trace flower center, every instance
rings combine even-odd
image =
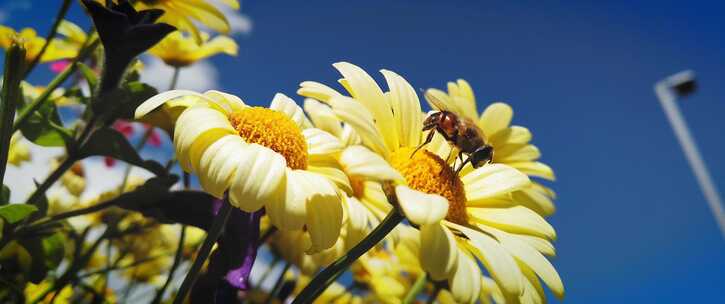
[[[248,107],[240,111],[232,113],[229,118],[232,125],[246,142],[259,144],[268,148],[282,155],[285,159],[289,168],[294,169],[307,169],[307,146],[306,141],[301,131],[295,122],[282,113],[270,109],[259,107]]]
[[[446,219],[452,222],[460,224],[466,224],[468,219],[465,207],[466,197],[462,181],[445,161],[435,154],[423,149],[419,150],[412,158],[410,156],[414,150],[413,148],[401,148],[391,154],[391,165],[396,169],[404,176],[410,188],[429,194],[438,194],[449,200],[449,208]]]

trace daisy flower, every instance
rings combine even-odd
[[[341,145],[334,137],[321,130],[311,127],[302,110],[293,100],[281,94],[275,96],[269,108],[248,106],[236,96],[216,91],[209,91],[203,94],[182,90],[173,90],[156,95],[139,106],[135,114],[137,119],[150,115],[162,121],[149,121],[154,125],[172,127],[173,141],[178,162],[184,171],[197,174],[203,190],[218,198],[223,198],[228,192],[229,203],[246,212],[254,212],[264,207],[272,225],[285,230],[306,230],[310,237],[310,244],[305,252],[314,253],[333,246],[338,237],[342,223],[343,212],[336,185],[326,176],[340,176],[336,169],[316,160],[339,151]],[[170,121],[162,120],[176,118]]]
[[[21,41],[26,50],[26,62],[32,62],[39,54],[46,42],[45,38],[38,36],[36,31],[31,28],[24,28],[18,32],[11,28],[0,24],[0,46],[4,49],[9,48],[14,40]],[[72,58],[76,56],[79,49],[76,45],[57,39],[52,39],[39,62],[41,63],[58,60]]]
[[[418,97],[411,85],[395,72],[381,70],[390,90],[385,93],[363,69],[349,63],[341,62],[333,65],[343,76],[340,82],[352,98],[344,96],[328,86],[315,82],[303,82],[297,93],[329,104],[337,117],[355,129],[365,147],[341,157],[341,162],[347,170],[365,176],[375,175],[376,167],[389,164],[404,177],[407,187],[397,186],[396,191],[401,208],[410,222],[420,228],[420,263],[434,281],[447,281],[454,296],[461,302],[474,302],[479,298],[482,276],[479,262],[484,266],[508,299],[523,298],[525,302],[541,289],[535,288],[539,277],[559,296],[563,295],[563,285],[554,268],[541,252],[554,253],[550,241],[556,237],[554,230],[539,214],[524,206],[498,207],[499,200],[510,196],[516,191],[529,187],[531,183],[527,175],[508,165],[496,163],[456,174],[443,156],[424,149],[412,153],[422,143],[422,114]],[[436,203],[434,197],[445,197],[442,203]],[[365,153],[370,150],[376,153]]]
[[[226,36],[217,36],[210,40],[209,35],[204,32],[200,33],[202,41],[198,43],[190,37],[185,37],[179,30],[171,33],[149,50],[149,53],[161,59],[168,65],[174,67],[184,67],[190,65],[199,60],[221,53],[225,53],[233,56],[237,55],[238,46],[234,40]]]
[[[198,22],[218,32],[225,34],[229,33],[230,29],[230,24],[223,12],[206,0],[141,0],[135,2],[136,8],[140,10],[145,9],[160,9],[165,12],[159,21],[172,25],[180,30],[188,32],[192,34],[197,43],[203,43],[203,36],[195,22]],[[238,0],[220,0],[223,4],[235,10],[239,10],[239,4]]]

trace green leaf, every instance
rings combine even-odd
[[[148,84],[137,81],[133,81],[124,83],[118,88],[103,97],[101,101],[95,103],[94,112],[103,115],[104,119],[109,125],[117,119],[133,119],[135,110],[143,102],[157,94],[157,90]]]
[[[119,132],[110,128],[101,128],[94,132],[80,150],[81,157],[84,158],[90,156],[106,156],[121,160],[127,163],[144,168],[159,176],[166,176],[167,173],[164,167],[157,162],[150,160],[144,160],[139,156],[137,152],[123,135]]]
[[[22,125],[20,129],[24,137],[36,144],[48,147],[67,146],[73,142],[71,131],[63,127],[57,108],[54,103],[46,101],[36,111],[32,113],[26,122]]]
[[[80,72],[86,80],[87,81],[91,91],[92,92],[94,91],[96,86],[98,82],[98,76],[95,71],[83,63],[78,63],[78,67]]]
[[[11,192],[9,188],[5,185],[3,184],[1,189],[0,187],[0,206],[4,205],[9,204],[10,200],[10,196]]]
[[[45,263],[48,268],[53,269],[58,267],[63,259],[65,254],[65,238],[63,234],[59,232],[55,233],[42,239],[42,244],[43,250],[45,254]]]
[[[38,210],[38,208],[32,205],[26,204],[8,204],[10,205],[0,206],[0,217],[4,218],[9,224],[14,224],[24,219],[30,215]]]

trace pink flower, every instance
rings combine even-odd
[[[113,124],[113,128],[118,131],[122,134],[127,138],[131,137],[133,135],[134,129],[132,124],[126,121],[118,120]],[[109,157],[105,157],[104,160],[106,166],[108,167],[112,167],[115,165],[116,161],[115,159]]]
[[[160,136],[157,131],[158,130],[153,129],[150,134],[150,135],[148,139],[148,144],[152,146],[153,147],[159,147],[161,144],[161,140]],[[148,124],[144,124],[148,131],[148,128],[152,128],[154,127]]]
[[[68,60],[58,60],[60,61],[56,61],[50,64],[50,70],[56,74],[61,72],[67,68],[70,63],[70,61]]]

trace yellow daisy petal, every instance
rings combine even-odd
[[[240,152],[245,149],[247,145],[238,135],[228,135],[221,138],[209,146],[202,155],[199,168],[199,172],[204,172],[204,174],[199,174],[200,184],[205,191],[218,198],[222,198],[225,192],[233,181],[237,169],[238,163],[244,161]]]
[[[425,225],[420,227],[420,251],[419,253],[421,265],[426,272],[428,272],[431,278],[436,281],[446,280],[451,276],[458,266],[459,250],[456,245],[455,237],[449,229],[439,223]]]
[[[476,303],[480,295],[481,283],[481,274],[477,265],[474,260],[465,254],[460,250],[458,250],[458,264],[449,282],[451,292],[457,303]]]
[[[237,162],[237,168],[236,175],[229,190],[230,199],[230,203],[244,211],[249,212],[253,212],[260,209],[266,203],[279,199],[282,195],[280,194],[285,178],[286,163],[283,156],[265,147],[255,144],[250,144],[242,150],[242,154]]]
[[[370,149],[386,158],[389,154],[389,150],[384,141],[380,131],[375,127],[373,115],[364,107],[353,99],[347,97],[339,96],[330,100],[334,113],[343,121],[353,128],[360,137],[365,145],[372,148]]]
[[[315,99],[324,102],[328,102],[334,97],[338,97],[342,95],[330,87],[325,85],[318,82],[310,81],[305,81],[300,84],[300,89],[298,89],[297,94],[306,97]]]
[[[417,146],[420,142],[420,131],[422,128],[422,122],[419,115],[421,111],[420,103],[417,94],[411,85],[402,77],[391,71],[385,70],[381,70],[388,84],[389,90],[389,97],[393,112],[396,117],[396,128],[400,141],[400,146]]]
[[[378,86],[372,77],[359,67],[346,62],[339,62],[332,65],[343,75],[349,86],[351,95],[365,107],[372,115],[374,123],[378,130],[382,132],[382,137],[390,150],[399,146],[397,134],[390,131],[395,130],[393,115],[380,87]]]
[[[552,240],[556,239],[556,233],[552,226],[542,217],[534,211],[522,206],[517,206],[509,208],[467,208],[469,216],[481,222],[501,229],[507,231],[544,237]]]
[[[306,207],[306,227],[310,236],[311,246],[306,252],[312,254],[333,246],[337,240],[341,230],[343,214],[342,206],[339,202],[339,198],[333,186],[324,178],[316,174],[300,171],[301,175],[305,182],[301,186],[307,189],[314,189],[314,192],[307,198]]]
[[[328,156],[340,152],[343,148],[342,143],[334,136],[322,130],[315,128],[310,128],[302,131],[303,134],[307,143],[308,153],[309,157],[312,158]]]
[[[137,119],[140,119],[159,107],[168,102],[175,99],[188,96],[192,96],[200,98],[201,100],[205,100],[208,98],[202,94],[193,91],[185,90],[171,90],[156,95],[143,102],[143,103],[136,108],[134,117]]]
[[[484,110],[479,121],[479,125],[484,133],[488,137],[492,137],[498,132],[508,127],[511,121],[513,115],[513,111],[511,107],[504,103],[493,103]]]
[[[304,102],[304,109],[307,113],[315,127],[338,137],[342,134],[343,130],[340,120],[335,115],[330,107],[315,100],[307,97]]]
[[[363,146],[356,145],[345,149],[340,156],[340,163],[346,173],[352,176],[361,176],[367,179],[377,181],[404,181],[404,179],[400,173],[391,167],[389,163],[384,160],[380,155],[372,152]]]
[[[428,194],[410,189],[406,186],[395,186],[396,194],[398,198],[399,205],[408,220],[417,225],[427,225],[436,223],[446,217],[449,207],[448,201],[442,196],[434,194]]]
[[[543,163],[539,162],[517,162],[515,163],[508,163],[511,167],[515,168],[524,173],[531,176],[538,177],[553,181],[556,179],[553,170],[547,165]]]
[[[286,115],[300,127],[301,129],[305,127],[305,122],[306,118],[303,110],[292,99],[281,93],[276,93],[269,108],[276,111],[283,113]],[[309,127],[309,124],[306,125]]]
[[[464,184],[467,200],[473,204],[479,201],[515,191],[523,188],[530,184],[529,178],[524,174],[506,165],[500,164],[490,164],[476,169],[460,178]]]
[[[281,229],[294,230],[299,230],[304,227],[306,220],[306,202],[311,192],[315,192],[315,188],[306,188],[307,184],[306,177],[303,170],[296,170],[286,169],[287,174],[286,183],[282,185],[285,192],[282,198],[273,200],[267,203],[266,211],[269,216],[271,223]]]
[[[180,165],[186,172],[192,172],[194,168],[198,168],[198,163],[201,155],[208,146],[215,141],[225,135],[236,133],[224,114],[208,107],[200,106],[187,109],[179,116],[174,133],[174,139],[177,157]]]

